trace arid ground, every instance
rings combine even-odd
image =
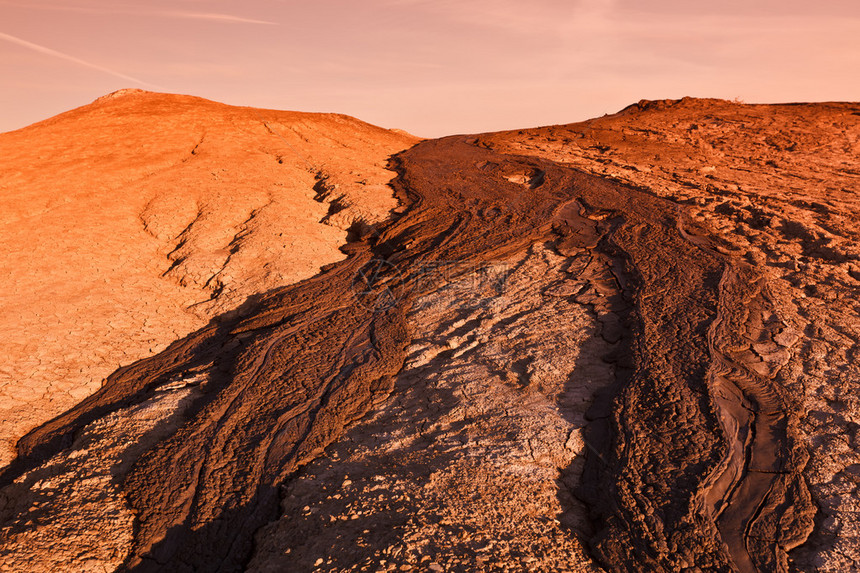
[[[642,101],[613,115],[574,124],[425,140],[342,116],[233,107],[193,97],[124,90],[22,130],[0,134],[0,331],[0,571],[671,571],[860,572],[860,103],[757,105],[702,99]]]

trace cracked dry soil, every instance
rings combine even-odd
[[[702,100],[648,103],[584,124],[425,141],[396,156],[394,188],[405,210],[372,227],[361,228],[343,250],[349,256],[313,277],[266,293],[156,354],[113,373],[99,391],[19,441],[19,458],[4,472],[1,510],[4,566],[35,570],[69,559],[90,570],[377,570],[844,571],[856,564],[856,369],[858,252],[856,230],[846,223],[856,218],[857,105],[747,106]],[[70,492],[68,507],[113,507],[113,546],[92,538],[94,515],[51,531],[59,492]],[[105,420],[138,420],[123,446]],[[791,174],[837,183],[838,189],[797,188]],[[77,530],[81,555],[73,558],[55,539]],[[813,141],[809,116],[830,120]],[[373,276],[356,300],[355,276]],[[76,486],[74,476],[86,473],[97,487]]]

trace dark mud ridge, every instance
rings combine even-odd
[[[179,379],[198,386],[176,429],[139,458],[121,486],[137,516],[133,550],[123,569],[130,571],[241,570],[251,556],[254,532],[278,515],[280,486],[391,392],[393,376],[402,368],[410,333],[405,316],[413,301],[428,288],[410,269],[436,261],[487,262],[522,252],[537,242],[553,241],[559,253],[584,248],[612,261],[617,288],[628,304],[621,351],[607,359],[616,363],[617,381],[595,400],[586,437],[591,449],[578,495],[588,506],[595,533],[589,544],[599,563],[610,571],[786,571],[786,552],[806,540],[814,510],[801,473],[807,456],[798,439],[796,406],[781,386],[779,368],[769,358],[781,330],[766,283],[709,232],[690,223],[682,208],[645,190],[627,187],[547,161],[493,152],[477,137],[453,137],[421,143],[395,159],[400,176],[394,184],[406,211],[344,247],[350,256],[312,279],[263,295],[153,357],[116,371],[98,393],[20,440],[18,460],[2,475],[4,484],[69,445],[76,431],[101,416],[144,401]]]

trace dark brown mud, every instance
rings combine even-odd
[[[140,458],[122,484],[137,515],[135,544],[125,570],[240,570],[249,558],[254,532],[277,514],[279,486],[391,393],[393,376],[401,368],[411,333],[404,317],[413,299],[429,287],[418,272],[437,262],[485,263],[524,251],[537,241],[556,240],[561,253],[566,245],[591,249],[614,262],[615,281],[631,302],[627,350],[614,357],[620,377],[611,394],[596,405],[588,440],[594,452],[578,493],[590,507],[596,531],[591,547],[602,564],[615,571],[775,571],[784,569],[785,552],[805,538],[796,521],[811,510],[800,472],[806,460],[795,436],[795,412],[763,354],[745,355],[746,339],[764,345],[778,328],[767,294],[754,270],[721,248],[717,240],[685,220],[677,205],[640,189],[628,187],[543,160],[497,153],[485,148],[479,138],[454,137],[422,143],[398,156],[395,188],[408,210],[347,246],[349,258],[309,280],[267,294],[157,355],[114,373],[98,393],[20,441],[18,462],[7,472],[3,481],[65,446],[82,425],[119,408],[143,401],[166,386],[207,373],[182,426]]]

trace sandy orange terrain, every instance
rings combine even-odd
[[[423,141],[346,117],[237,108],[184,96],[122,92],[23,130],[0,135],[6,163],[0,175],[7,216],[3,324],[6,342],[3,437],[11,447],[0,473],[0,569],[14,571],[701,571],[853,571],[860,562],[860,393],[857,361],[860,336],[860,104],[746,105],[718,100],[642,101],[610,116],[573,124]]]
[[[12,460],[14,444],[23,434],[91,395],[116,368],[153,354],[227,310],[238,307],[247,297],[315,275],[321,266],[345,258],[339,250],[350,227],[384,219],[397,204],[386,184],[395,174],[385,169],[388,156],[414,143],[417,139],[336,114],[306,114],[233,107],[192,97],[126,90],[22,130],[0,135],[0,242],[3,246],[0,292],[0,352],[4,356],[0,369],[0,466]]]

